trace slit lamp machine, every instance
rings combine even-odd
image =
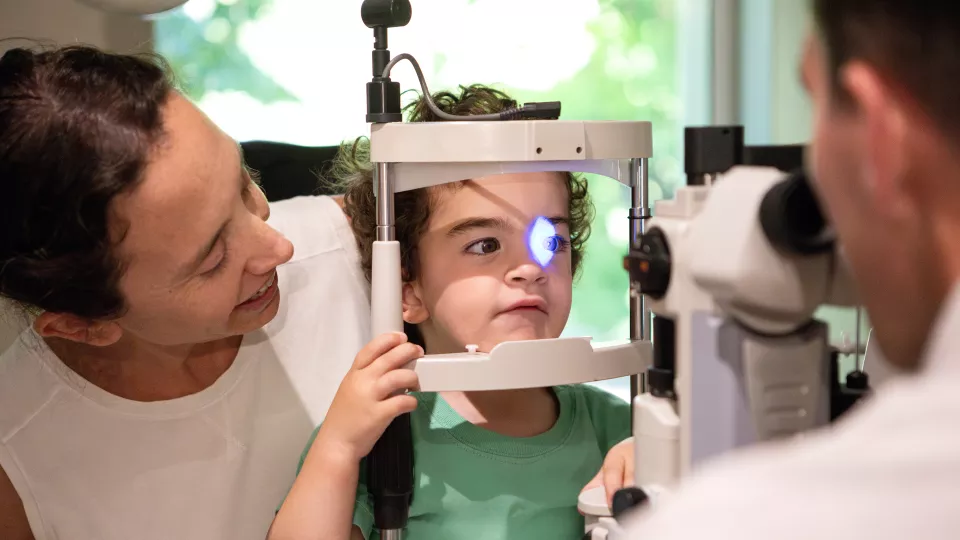
[[[704,460],[752,443],[792,436],[829,423],[870,390],[866,375],[857,369],[839,383],[838,350],[829,344],[826,325],[812,316],[821,305],[855,306],[853,290],[828,223],[823,217],[803,169],[802,146],[748,147],[739,126],[687,128],[685,146],[686,185],[651,211],[648,198],[651,123],[639,121],[560,121],[560,102],[532,103],[499,114],[465,117],[443,114],[431,101],[427,104],[443,122],[403,123],[399,84],[390,80],[391,68],[404,59],[414,64],[424,96],[431,95],[416,60],[405,53],[390,59],[386,29],[405,26],[413,14],[407,0],[365,0],[361,8],[362,21],[374,31],[373,78],[367,85],[367,112],[377,205],[377,240],[373,245],[372,328],[375,335],[402,330],[400,247],[394,236],[393,194],[493,174],[550,171],[594,173],[625,184],[631,191],[629,252],[623,261],[630,281],[630,337],[626,342],[606,344],[579,337],[501,343],[490,351],[426,356],[415,362],[422,391],[471,391],[555,386],[631,376],[637,486],[619,491],[608,509],[602,488],[581,494],[578,507],[586,516],[585,538],[617,538],[619,517],[633,508],[650,504]],[[408,414],[389,425],[366,461],[377,530],[385,540],[400,539],[407,520],[415,467]],[[540,236],[532,228],[531,253],[535,257]]]

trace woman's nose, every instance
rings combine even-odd
[[[256,275],[262,275],[272,271],[278,266],[289,261],[292,257],[294,252],[294,246],[287,238],[265,223],[261,221],[258,228],[258,239],[256,243],[257,249],[248,260],[246,272]]]

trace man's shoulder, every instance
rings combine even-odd
[[[940,395],[920,380],[892,384],[833,425],[797,439],[758,446],[725,456],[707,464],[684,481],[676,493],[665,495],[655,510],[635,517],[629,538],[655,538],[667,540],[702,538],[748,540],[774,538],[785,540],[827,537],[903,538],[906,534],[892,532],[897,527],[940,527],[946,522],[960,529],[960,515],[941,501],[955,500],[956,486],[960,484],[960,434],[945,428],[944,415],[953,416],[960,399]],[[927,538],[953,538],[934,535]]]

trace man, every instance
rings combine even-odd
[[[815,107],[815,127],[809,163],[825,208],[836,227],[886,359],[910,374],[894,381],[839,424],[800,443],[758,448],[719,461],[696,475],[672,499],[628,525],[630,539],[792,540],[828,538],[886,540],[960,538],[960,289],[960,72],[960,3],[937,0],[813,0],[816,30],[807,42],[801,75]]]

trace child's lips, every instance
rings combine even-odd
[[[504,310],[500,313],[522,313],[537,312],[545,314],[547,313],[546,304],[544,300],[535,296],[534,298],[525,298],[512,303]]]

